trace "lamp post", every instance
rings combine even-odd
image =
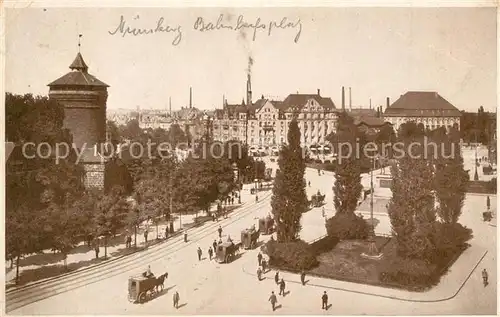
[[[477,132],[476,130],[475,137],[475,160],[474,165],[475,169],[474,178],[475,181],[478,181],[479,178],[478,177],[477,164],[478,166],[477,151]]]
[[[375,241],[374,223],[373,212],[373,196],[374,192],[373,179],[373,170],[375,167],[375,161],[372,157],[372,168],[370,172],[370,186],[371,190],[370,201],[370,222],[371,222],[368,242],[369,242],[368,248],[368,252],[366,254],[364,253],[363,252],[362,256],[378,259],[382,256],[381,255],[378,251]]]

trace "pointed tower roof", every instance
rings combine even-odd
[[[83,58],[80,52],[78,52],[78,53],[71,65],[68,67],[72,70],[78,70],[86,73],[88,71],[88,67],[83,59]]]
[[[88,67],[85,62],[80,52],[78,52],[76,57],[69,67],[72,71],[63,76],[47,85],[50,87],[55,86],[65,86],[69,85],[74,86],[95,86],[110,87],[108,85],[98,79],[94,76],[88,73]]]

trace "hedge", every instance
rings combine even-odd
[[[327,220],[326,225],[326,229],[329,236],[335,237],[341,240],[352,239],[366,239],[368,236],[370,228],[364,219],[360,217],[353,213],[337,213],[335,216]]]
[[[274,240],[269,240],[265,246],[264,251],[269,257],[269,265],[271,266],[293,271],[308,270],[316,267],[319,263],[316,258],[316,256],[311,250],[310,246],[305,242],[300,240],[292,242],[279,243]]]
[[[336,237],[326,235],[326,236],[316,241],[309,245],[311,252],[316,255],[327,252],[331,251],[337,244],[340,240]]]

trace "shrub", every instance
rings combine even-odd
[[[380,266],[384,268],[379,271],[379,277],[381,281],[390,284],[397,284],[407,286],[412,289],[417,288],[428,287],[435,284],[439,281],[439,275],[435,275],[434,273],[436,266],[423,260],[406,258],[396,256],[396,257],[383,258]]]
[[[335,216],[327,220],[326,225],[326,229],[329,236],[337,238],[341,240],[350,239],[366,239],[369,233],[370,227],[363,218],[358,216],[353,213],[337,213]]]
[[[310,245],[310,249],[313,254],[318,255],[329,251],[333,249],[339,241],[340,240],[336,237],[327,235],[321,239],[316,241],[311,244]]]
[[[308,270],[318,265],[318,262],[315,255],[311,250],[308,244],[301,240],[292,242],[279,243],[271,239],[266,245],[264,252],[269,256],[269,264],[275,267],[292,270],[291,271]]]
[[[429,262],[442,266],[447,265],[452,258],[461,252],[467,247],[467,243],[472,237],[472,230],[458,223],[442,223],[438,222],[434,224],[433,234],[431,237],[434,247],[426,257]]]

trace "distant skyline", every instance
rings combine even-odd
[[[247,74],[250,68],[254,101],[264,95],[282,99],[292,92],[315,94],[319,88],[322,96],[331,97],[337,108],[341,108],[341,86],[346,88],[346,107],[349,105],[348,87],[352,87],[352,106],[368,108],[370,99],[373,107],[384,105],[386,97],[394,101],[407,91],[436,91],[460,110],[475,111],[482,105],[486,111],[495,111],[497,104],[497,59],[496,8],[310,8],[297,8],[129,8],[52,8],[6,9],[6,36],[5,91],[16,93],[48,94],[47,84],[70,71],[68,67],[78,53],[78,35],[82,33],[81,52],[91,74],[109,85],[108,109],[126,108],[133,110],[139,105],[142,109],[168,109],[171,96],[173,111],[189,105],[189,87],[193,88],[193,106],[203,110],[222,107],[223,95],[231,103],[240,103],[245,97]],[[215,25],[220,15],[223,27],[218,30],[201,32],[193,27],[199,17]],[[266,27],[255,32],[251,28],[234,29],[241,14],[240,21],[255,24],[258,19]],[[162,31],[143,35],[123,34],[127,26]],[[273,28],[268,36],[270,23]]]

